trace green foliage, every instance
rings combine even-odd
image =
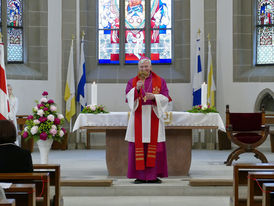
[[[109,112],[105,110],[104,107],[105,106],[99,105],[88,105],[86,106],[85,106],[81,112],[82,113],[89,113],[96,114],[103,113],[107,113]]]
[[[191,110],[186,111],[192,113],[205,113],[203,114],[210,113],[218,113],[218,112],[215,107],[210,107],[210,105],[206,106],[208,107],[203,107],[200,105],[196,105],[198,106],[194,106]]]

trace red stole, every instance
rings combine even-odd
[[[142,141],[142,90],[141,88],[138,97],[139,104],[138,107],[135,112],[135,118],[134,122],[135,130],[135,152],[136,170],[144,170],[145,168],[144,153],[144,147]],[[151,115],[151,140],[149,144],[148,145],[148,150],[146,160],[146,167],[155,167],[156,158],[157,142],[158,136],[159,120],[152,108]],[[151,70],[152,76],[152,93],[155,94],[159,94],[161,89],[161,78],[153,72]],[[133,87],[136,87],[136,83],[140,80],[137,75],[133,80]]]

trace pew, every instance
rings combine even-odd
[[[274,183],[264,183],[263,186],[263,206],[269,206],[274,205],[273,197],[274,195]]]
[[[36,195],[35,184],[12,184],[11,187],[7,188],[4,189],[6,197],[9,199],[15,199],[16,205],[17,206],[35,206],[36,204]]]
[[[0,173],[0,182],[4,182],[17,183],[15,184],[22,183],[35,184],[36,192],[36,196],[37,196],[36,200],[41,200],[43,206],[49,206],[50,204],[50,174],[48,173],[37,173],[33,172],[35,173]]]
[[[233,188],[234,202],[234,206],[239,206],[248,204],[247,203],[247,199],[240,199],[239,196],[239,186],[247,186],[248,182],[247,180],[249,171],[274,171],[274,164],[270,163],[256,163],[252,164],[244,163],[237,163],[239,164],[235,164],[233,170]]]
[[[53,200],[54,202],[54,206],[60,206],[61,199],[60,190],[60,165],[58,164],[34,164],[33,167],[33,172],[38,173],[42,172],[46,172],[50,174],[50,186],[54,186],[55,188],[55,192]]]
[[[262,196],[263,194],[263,193],[257,184],[256,180],[260,182],[258,183],[274,181],[274,172],[249,172],[248,175],[248,191],[247,202],[247,206],[255,206],[255,196]]]
[[[15,206],[15,200],[13,199],[0,199],[0,206]]]

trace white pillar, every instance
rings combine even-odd
[[[217,34],[216,62],[217,68],[216,72],[217,76],[217,88],[216,92],[217,104],[217,109],[222,117],[223,120],[225,120],[225,105],[230,103],[226,99],[227,97],[231,98],[229,90],[231,90],[233,82],[233,0],[217,0]]]
[[[54,99],[58,106],[58,110],[62,112],[62,103],[63,97],[61,89],[62,87],[62,60],[62,0],[48,0],[48,85],[50,98]]]

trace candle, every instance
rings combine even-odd
[[[93,84],[91,86],[91,104],[93,105],[97,105],[97,85],[94,81]]]
[[[202,107],[206,107],[207,109],[207,84],[204,82],[201,86],[201,103]]]

